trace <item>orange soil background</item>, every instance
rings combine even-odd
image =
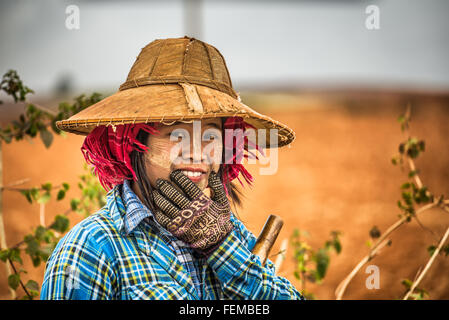
[[[406,172],[391,164],[391,157],[397,152],[398,144],[406,138],[396,119],[410,102],[412,106],[411,134],[426,141],[426,152],[416,161],[423,183],[436,195],[449,195],[449,97],[444,95],[404,94],[371,92],[345,93],[333,92],[329,93],[305,92],[298,95],[248,95],[244,102],[286,124],[295,130],[297,137],[292,146],[279,149],[278,171],[273,175],[259,175],[260,166],[249,164],[248,168],[255,178],[254,187],[245,189],[244,206],[237,212],[248,228],[257,236],[270,213],[283,217],[285,224],[271,253],[278,252],[281,241],[290,236],[295,228],[307,231],[311,236],[306,239],[313,248],[323,245],[332,230],[341,230],[342,253],[338,256],[332,251],[330,266],[322,285],[307,283],[307,290],[314,293],[318,299],[335,299],[334,291],[339,283],[369,251],[365,243],[369,238],[369,231],[374,224],[383,232],[398,219],[399,210],[395,204],[400,198],[400,185],[407,179]],[[366,289],[365,282],[368,275],[363,267],[347,288],[344,299],[399,299],[406,292],[400,281],[405,278],[414,279],[416,274],[429,258],[426,247],[436,243],[449,224],[449,213],[434,209],[419,216],[421,223],[436,234],[426,231],[413,221],[403,226],[391,236],[392,245],[383,249],[379,256],[368,263],[378,266],[380,271],[380,289]],[[49,150],[38,140],[16,142],[3,146],[4,186],[27,177],[31,180],[22,187],[31,187],[49,181],[56,185],[66,181],[72,185],[67,198],[79,196],[77,188],[78,176],[83,173],[84,160],[80,151],[83,137],[69,134],[66,138],[57,137]],[[30,205],[18,192],[5,191],[3,205],[8,246],[17,243],[39,223],[39,204]],[[430,292],[430,299],[449,299],[449,258],[439,255],[420,286]],[[300,289],[300,282],[292,275],[295,268],[291,244],[278,274],[289,279]],[[63,212],[69,207],[68,199],[60,202],[50,201],[46,209],[46,222],[51,222],[54,216]],[[30,272],[23,279],[35,279],[41,285],[45,265],[33,269],[30,259],[24,255],[24,268]],[[9,299],[4,263],[0,262],[0,299]],[[71,227],[83,219],[80,215],[70,214]]]

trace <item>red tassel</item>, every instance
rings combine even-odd
[[[95,174],[105,190],[112,189],[115,185],[120,184],[126,179],[136,179],[136,175],[132,167],[130,157],[131,152],[135,150],[139,152],[146,152],[149,148],[141,143],[135,138],[141,129],[153,135],[158,132],[153,125],[138,124],[136,125],[119,125],[114,128],[102,126],[96,128],[86,137],[81,149],[87,163],[93,165]]]

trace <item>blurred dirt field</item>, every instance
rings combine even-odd
[[[369,238],[369,231],[374,224],[383,232],[398,219],[399,210],[395,204],[400,198],[400,186],[407,178],[407,172],[391,164],[391,157],[397,152],[399,143],[406,138],[400,129],[397,119],[408,103],[412,106],[411,134],[426,141],[426,151],[416,162],[424,184],[436,195],[444,194],[449,197],[449,96],[363,92],[349,94],[336,92],[330,93],[304,92],[297,95],[243,95],[243,102],[295,129],[297,137],[292,146],[279,149],[279,166],[275,175],[259,175],[260,166],[250,164],[248,168],[255,178],[254,187],[245,189],[244,205],[237,213],[249,229],[257,236],[269,214],[276,214],[284,218],[284,226],[272,252],[277,252],[282,239],[289,238],[295,228],[306,230],[311,235],[307,240],[312,247],[322,246],[332,230],[341,230],[342,252],[339,256],[332,252],[330,266],[322,285],[307,283],[307,289],[321,299],[335,299],[334,291],[339,283],[369,251],[365,243]],[[423,213],[420,217],[422,224],[434,232],[437,237],[420,227],[415,220],[405,225],[391,236],[392,245],[383,249],[379,256],[368,263],[378,266],[380,271],[380,289],[366,289],[366,265],[353,280],[347,290],[344,299],[400,299],[406,291],[400,281],[405,278],[413,280],[420,267],[425,265],[430,257],[426,250],[429,245],[435,244],[449,224],[449,213],[434,210]],[[23,186],[30,187],[49,181],[56,185],[66,181],[72,185],[67,198],[77,196],[77,177],[83,173],[83,159],[80,148],[84,137],[70,135],[56,138],[52,147],[48,151],[40,141],[24,141],[3,146],[4,185],[26,178],[31,180]],[[39,223],[39,204],[30,205],[18,192],[4,191],[4,212],[8,244],[12,245],[18,242]],[[440,254],[420,286],[428,291],[431,299],[449,299],[449,258]],[[300,285],[293,275],[294,265],[292,249],[289,245],[285,260],[278,273],[292,281],[300,290]],[[68,201],[57,202],[53,199],[47,207],[47,223],[70,206]],[[44,264],[34,270],[28,257],[24,257],[25,267],[30,273],[23,277],[35,279],[41,286]],[[0,298],[9,299],[4,264],[0,261]],[[71,227],[83,218],[73,213],[71,217]]]

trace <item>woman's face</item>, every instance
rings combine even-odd
[[[175,170],[180,169],[203,191],[208,185],[208,180],[211,170],[218,172],[222,156],[222,125],[221,118],[215,118],[211,119],[196,120],[192,123],[184,123],[178,122],[172,125],[167,125],[157,124],[156,129],[160,132],[157,134],[150,134],[147,141],[148,150],[145,156],[146,172],[152,187],[156,188],[156,180],[160,178],[170,181],[170,173]]]

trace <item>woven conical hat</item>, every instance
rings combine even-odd
[[[160,39],[153,41],[142,49],[130,71],[126,80],[116,93],[81,111],[68,119],[57,122],[57,127],[65,131],[85,135],[92,131],[96,127],[102,125],[114,125],[159,122],[170,124],[177,121],[188,122],[199,119],[239,116],[257,129],[278,129],[278,136],[277,147],[287,145],[295,139],[295,132],[287,126],[267,116],[260,114],[241,102],[239,96],[233,89],[230,76],[224,58],[215,47],[194,38],[186,37],[180,38]],[[266,147],[276,147],[270,143],[270,135],[269,130],[266,134]]]

